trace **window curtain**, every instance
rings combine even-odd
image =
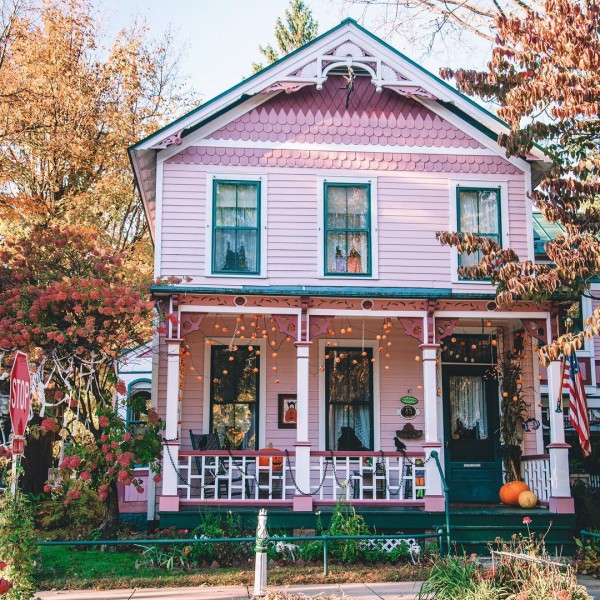
[[[487,410],[483,378],[479,376],[451,376],[449,382],[449,392],[450,398],[452,435],[456,439],[485,439],[489,436]]]

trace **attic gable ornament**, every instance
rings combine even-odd
[[[382,61],[381,57],[373,55],[353,42],[347,41],[318,56],[302,67],[282,77],[276,82],[269,84],[261,93],[277,92],[283,90],[288,94],[296,91],[307,85],[316,85],[317,90],[321,90],[328,77],[333,74],[342,75],[346,83],[346,108],[349,108],[350,96],[354,89],[354,79],[360,74],[369,76],[378,93],[385,88],[392,90],[399,94],[409,98],[418,97],[435,100],[436,96],[423,88],[420,83],[402,75],[391,66]]]

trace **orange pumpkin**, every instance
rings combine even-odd
[[[504,504],[512,506],[517,506],[519,503],[519,495],[525,491],[529,491],[528,485],[522,481],[513,481],[505,484],[501,487],[499,493],[500,501]]]
[[[281,471],[283,467],[283,456],[265,456],[259,458],[259,466],[263,467],[267,467],[272,463],[272,471]],[[277,448],[273,448],[272,444],[270,444],[266,450],[279,451]]]

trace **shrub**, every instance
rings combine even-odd
[[[28,600],[33,597],[35,591],[34,574],[37,556],[37,547],[34,532],[34,521],[30,501],[24,496],[20,494],[15,497],[7,493],[0,500],[0,558],[8,564],[2,575],[12,583],[13,588],[9,590],[6,596],[7,600]]]
[[[362,516],[357,514],[353,506],[342,501],[338,501],[331,519],[329,528],[327,534],[331,536],[356,535],[369,535],[370,531]],[[330,543],[330,549],[331,557],[349,563],[358,561],[362,556],[361,540],[339,540]]]

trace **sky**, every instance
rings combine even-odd
[[[262,62],[258,46],[274,42],[274,28],[277,17],[281,17],[289,4],[288,0],[95,0],[109,38],[136,20],[145,20],[150,36],[158,38],[167,28],[171,27],[180,43],[185,46],[181,66],[192,87],[203,101],[208,100],[236,84],[243,78],[251,74],[252,62]],[[400,50],[437,74],[441,66],[466,66],[477,68],[482,66],[485,52],[481,51],[474,55],[471,51],[438,48],[434,54],[424,57],[421,51],[406,47],[407,43],[397,40],[388,40]],[[319,33],[323,33],[348,16],[359,20],[362,15],[362,7],[356,5],[348,7],[342,0],[306,0],[319,24]],[[368,13],[367,20],[361,23],[377,34],[376,22]]]

